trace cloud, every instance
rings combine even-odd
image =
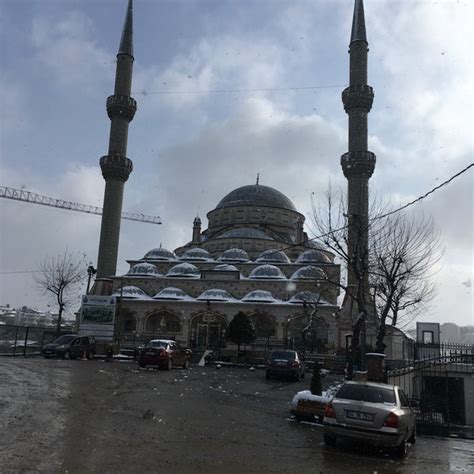
[[[37,17],[33,20],[31,36],[32,43],[36,50],[36,59],[43,65],[47,67],[55,79],[62,85],[76,87],[80,85],[91,88],[97,86],[97,81],[111,76],[115,61],[111,55],[97,45],[94,40],[94,30],[92,21],[84,13],[77,11],[70,11],[57,18],[42,16]]]

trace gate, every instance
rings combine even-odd
[[[414,359],[405,367],[387,372],[387,381],[391,384],[398,385],[402,388],[413,403],[417,418],[417,429],[419,434],[431,434],[448,436],[449,434],[458,430],[465,425],[472,423],[471,418],[474,413],[474,403],[468,394],[469,384],[473,383],[474,373],[474,346],[453,344],[414,344]]]

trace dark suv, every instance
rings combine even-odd
[[[290,377],[299,380],[305,377],[305,364],[301,357],[299,356],[297,351],[291,350],[274,350],[270,355],[268,362],[267,360],[266,375],[267,380],[273,376]]]
[[[72,359],[85,356],[89,359],[93,358],[96,352],[95,341],[94,336],[81,336],[74,334],[67,334],[59,337],[54,341],[44,346],[42,350],[42,353],[45,358],[52,357],[61,357],[65,359]]]

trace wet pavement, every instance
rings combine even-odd
[[[252,371],[244,369],[193,367],[188,371],[176,369],[171,371],[141,370],[132,363],[1,358],[0,363],[0,473],[32,472],[63,473],[119,473],[123,472],[212,473],[420,473],[474,472],[474,441],[446,438],[419,437],[404,460],[393,459],[390,454],[367,448],[355,447],[340,443],[336,448],[328,448],[323,443],[321,427],[316,424],[296,422],[289,414],[291,397],[298,391],[309,388],[309,378],[300,382],[266,381],[262,370]]]

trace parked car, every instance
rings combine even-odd
[[[76,334],[67,334],[59,337],[51,343],[45,345],[42,349],[42,353],[45,358],[52,357],[61,357],[65,359],[72,359],[85,356],[89,359],[93,358],[96,352],[95,340],[93,336],[80,336]]]
[[[137,360],[140,367],[153,366],[157,366],[160,368],[169,370],[174,366],[179,366],[185,369],[189,368],[189,362],[191,354],[191,350],[181,348],[177,342],[172,340],[159,339],[155,339],[148,342],[144,347],[140,349]]]
[[[343,438],[348,440],[364,442],[377,446],[394,448],[396,453],[400,457],[404,457],[407,452],[407,443],[415,443],[416,437],[415,414],[406,395],[399,386],[378,383],[350,381],[343,384],[332,399],[326,406],[324,413],[324,442],[329,445],[335,445],[337,438]]]
[[[299,380],[305,377],[305,364],[301,357],[299,356],[297,351],[291,350],[274,350],[270,355],[268,362],[267,360],[266,374],[266,378],[269,379],[272,377],[290,377]]]

